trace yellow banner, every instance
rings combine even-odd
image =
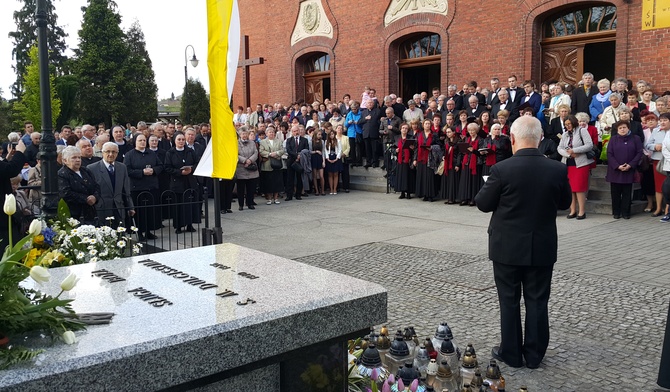
[[[642,30],[648,30],[664,28],[670,28],[670,1],[666,0],[643,0],[642,7]]]

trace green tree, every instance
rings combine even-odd
[[[76,104],[77,94],[79,90],[79,84],[76,76],[71,74],[58,77],[55,80],[55,88],[57,96],[61,99],[61,105],[60,116],[57,117],[56,124],[57,129],[59,129],[66,124],[70,124],[72,120],[78,117],[76,110]]]
[[[41,127],[40,80],[38,58],[38,49],[34,45],[29,51],[29,62],[26,67],[26,72],[23,78],[24,80],[23,89],[20,95],[21,98],[15,103],[13,108],[16,120],[23,124],[24,121],[30,121],[34,124],[35,130],[39,131]],[[56,93],[54,85],[54,76],[50,75],[49,81],[50,87],[50,95],[52,114],[52,128],[60,114],[61,101],[56,97]]]
[[[83,21],[79,35],[79,47],[74,50],[75,54],[73,70],[79,82],[78,111],[82,120],[92,123],[103,122],[108,125],[123,122],[123,115],[125,108],[124,96],[125,68],[129,53],[124,34],[120,27],[121,17],[116,10],[116,3],[110,0],[88,0],[88,6],[82,7],[83,15]]]
[[[124,64],[125,80],[123,86],[122,84],[125,109],[122,115],[124,123],[129,122],[134,124],[141,120],[150,121],[154,121],[157,116],[157,86],[155,82],[155,75],[152,67],[152,63],[147,50],[143,33],[139,23],[136,19],[126,33],[126,42],[128,47],[129,53],[127,60]]]
[[[200,81],[189,78],[183,95],[181,101],[181,108],[182,118],[187,122],[192,124],[204,122],[209,122],[210,118],[210,103],[204,87]]]
[[[37,0],[18,0],[23,2],[23,6],[20,10],[13,13],[13,18],[16,25],[16,31],[10,32],[8,36],[12,39],[14,46],[12,52],[12,56],[16,63],[12,66],[16,74],[16,81],[12,87],[12,92],[15,97],[20,98],[21,91],[23,90],[24,76],[26,72],[26,68],[30,60],[28,55],[30,48],[37,44],[37,28],[35,18]],[[61,27],[57,25],[57,15],[54,10],[53,0],[46,0],[47,22],[47,43],[49,51],[49,64],[54,68],[50,71],[56,75],[61,75],[64,71],[64,65],[67,58],[64,53],[67,47],[64,39],[67,35]]]
[[[0,140],[4,141],[7,140],[7,135],[11,132],[12,116],[12,108],[13,104],[2,97],[2,89],[0,89]]]

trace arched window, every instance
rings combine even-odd
[[[306,60],[304,64],[304,72],[305,74],[317,72],[325,72],[329,71],[330,67],[330,56],[327,54],[318,54]]]
[[[544,38],[550,38],[563,37],[580,34],[604,31],[615,30],[617,23],[617,10],[615,6],[596,6],[564,12],[552,16],[545,21],[544,26]]]
[[[409,39],[400,44],[399,50],[400,60],[411,59],[417,59],[432,56],[439,56],[441,53],[441,38],[439,34],[429,34],[421,37]]]

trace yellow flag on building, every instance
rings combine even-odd
[[[210,102],[212,133],[211,139],[195,171],[195,175],[215,178],[232,179],[234,175],[238,157],[237,142],[237,134],[233,122],[233,113],[230,107],[230,103],[234,85],[240,47],[240,21],[237,0],[207,0],[208,32],[208,56],[207,60],[210,86]]]

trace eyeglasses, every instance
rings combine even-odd
[[[101,151],[105,154],[118,154],[118,151],[113,151],[114,150],[110,151]]]

